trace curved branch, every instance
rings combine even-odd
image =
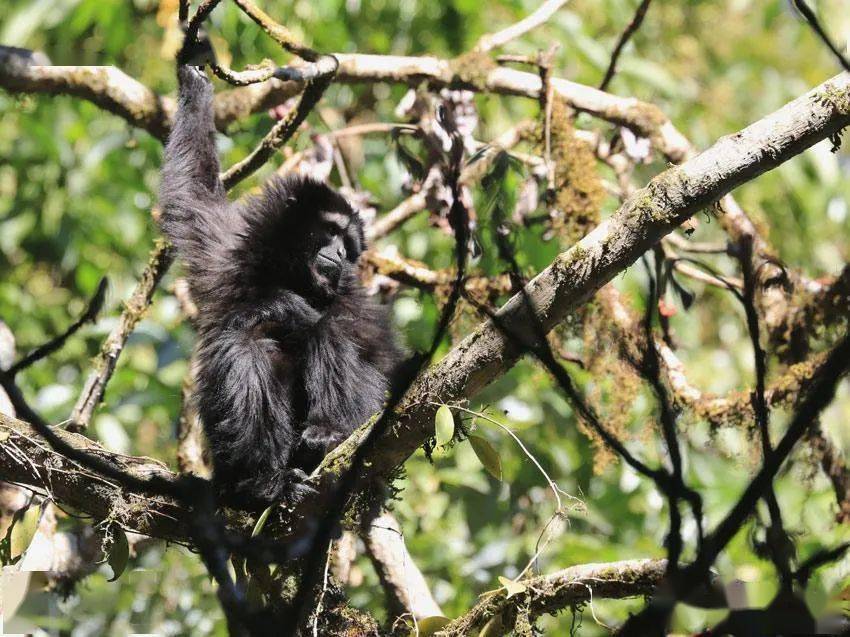
[[[442,610],[433,597],[423,576],[406,547],[399,522],[389,511],[383,511],[380,515],[366,520],[360,530],[360,535],[387,596],[391,612],[397,615],[410,613],[418,620],[428,617],[443,615]]]

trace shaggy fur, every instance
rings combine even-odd
[[[361,221],[342,196],[324,184],[300,178],[271,179],[259,195],[234,203],[227,201],[219,176],[219,164],[215,149],[211,83],[200,69],[179,65],[179,107],[166,149],[160,196],[162,230],[176,247],[186,267],[192,295],[200,311],[196,400],[212,454],[215,481],[224,495],[263,503],[285,498],[304,471],[311,471],[326,453],[382,407],[389,374],[400,358],[386,310],[367,297],[358,281],[356,263],[365,246]],[[324,278],[316,254],[332,235],[342,236],[346,252],[338,278]],[[328,214],[339,226],[328,226]]]

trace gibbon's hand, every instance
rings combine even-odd
[[[296,468],[290,468],[285,472],[281,491],[279,495],[279,500],[289,506],[296,506],[308,498],[316,497],[319,493],[315,486],[309,482],[309,477],[302,469]]]
[[[198,31],[196,40],[191,40],[184,35],[184,42],[177,56],[178,64],[198,67],[202,67],[208,64],[216,64],[215,54],[206,32],[201,29]],[[182,27],[185,35],[186,25],[183,23]]]

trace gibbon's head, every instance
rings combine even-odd
[[[308,297],[326,301],[331,299],[356,279],[356,264],[366,245],[360,217],[340,194],[326,184],[302,177],[273,178],[266,186],[262,195],[252,202],[248,234],[262,245],[257,263],[259,276],[269,285],[289,289]]]

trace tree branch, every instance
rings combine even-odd
[[[283,119],[275,124],[259,144],[246,158],[230,167],[221,177],[225,190],[229,190],[236,184],[255,171],[267,161],[275,151],[289,140],[317,103],[331,82],[337,67],[337,61],[331,56],[321,56],[316,63],[321,74],[314,80],[308,83],[300,100],[295,108]]]
[[[418,621],[427,617],[443,615],[442,610],[434,599],[422,574],[413,560],[405,544],[400,525],[394,516],[387,510],[378,515],[365,521],[360,530],[360,535],[386,594],[389,604],[388,612],[397,616],[410,612]]]
[[[0,86],[12,92],[72,95],[87,100],[108,111],[121,117],[131,124],[145,130],[158,139],[165,140],[176,105],[172,99],[161,97],[139,82],[115,67],[97,66],[52,66],[30,65],[29,58],[22,53],[22,49],[0,46]]]
[[[102,345],[101,351],[94,364],[94,368],[87,379],[82,392],[73,410],[68,426],[68,430],[79,431],[84,429],[89,425],[95,409],[102,401],[106,386],[114,371],[120,354],[130,335],[151,302],[155,289],[173,261],[174,255],[169,245],[163,240],[157,240],[146,267],[137,286],[126,303],[125,309],[118,322]]]
[[[484,594],[481,600],[469,611],[443,628],[439,634],[445,637],[464,637],[481,628],[493,618],[500,617],[503,630],[487,634],[500,635],[510,631],[517,608],[526,607],[531,621],[544,614],[553,614],[570,606],[598,598],[619,599],[651,594],[665,575],[667,561],[663,559],[643,559],[608,563],[588,564],[570,567],[552,574],[524,580],[519,583],[527,590],[507,598],[505,589],[499,589],[496,593]]]
[[[42,439],[31,425],[0,413],[0,476],[3,480],[28,486],[44,492],[58,502],[101,520],[111,517],[125,529],[186,544],[189,536],[189,511],[181,503],[166,497],[130,490],[78,464],[55,451]],[[156,477],[173,482],[177,477],[159,462],[148,458],[126,456],[106,451],[101,446],[82,435],[55,429],[56,435],[69,444],[91,454],[116,469],[140,479]]]
[[[510,41],[519,37],[531,30],[543,24],[569,0],[546,0],[532,13],[525,18],[510,26],[495,33],[482,36],[473,49],[479,52],[486,52],[504,45]]]
[[[736,187],[778,165],[850,123],[850,74],[839,75],[743,130],[719,140],[715,145],[678,167],[664,171],[626,201],[619,210],[552,263],[526,286],[526,292],[536,309],[537,318],[547,332],[595,292],[686,219]],[[521,352],[490,320],[478,327],[417,382],[408,393],[395,422],[384,437],[370,448],[365,461],[370,478],[386,478],[433,433],[433,408],[429,403],[444,403],[470,397],[510,367]],[[368,425],[357,430],[348,440],[328,455],[317,472],[319,481],[331,481],[345,473],[357,444],[365,437]],[[500,319],[512,333],[530,338],[535,319],[528,316],[523,295],[516,295],[497,312]]]

